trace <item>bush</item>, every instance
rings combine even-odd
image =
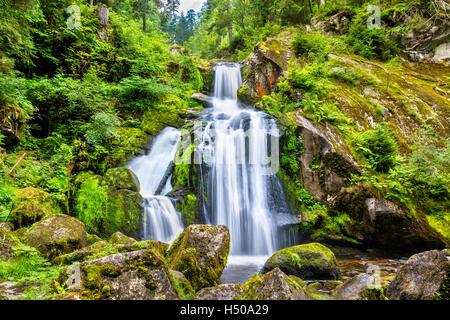
[[[92,121],[86,126],[85,138],[88,143],[94,146],[99,146],[103,145],[106,140],[117,136],[116,128],[120,123],[117,117],[111,113],[103,112],[99,112],[92,117]]]
[[[392,134],[386,125],[376,124],[374,130],[369,130],[359,135],[354,139],[353,144],[357,152],[364,156],[368,160],[371,167],[376,171],[386,173],[397,164],[397,159],[396,155],[398,151],[398,147],[394,139]]]
[[[295,37],[293,43],[293,47],[296,53],[300,55],[306,54],[312,58],[316,58],[320,62],[324,62],[331,50],[331,46],[329,42],[329,38],[325,37],[322,33],[316,32],[318,33],[298,33]]]

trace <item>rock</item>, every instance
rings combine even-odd
[[[194,289],[183,273],[174,270],[170,270],[173,279],[178,292],[179,297],[183,300],[193,300],[195,296],[195,291]]]
[[[16,229],[29,226],[39,221],[43,218],[51,214],[60,213],[60,212],[55,206],[50,194],[42,190],[29,187],[27,188],[17,190],[14,199],[17,204],[11,213],[10,219]]]
[[[439,291],[445,280],[448,282],[450,275],[450,263],[448,254],[448,250],[439,251],[437,250],[432,250],[413,255],[407,261],[398,272],[395,278],[390,284],[386,293],[388,298],[392,300],[434,300],[435,294]]]
[[[335,257],[332,251],[326,247],[318,243],[311,243],[287,248],[278,251],[267,260],[261,271],[264,274],[276,268],[279,268],[288,275],[293,275],[305,280],[311,279],[318,280],[325,280],[330,279],[337,280],[340,276],[340,271]]]
[[[90,246],[98,242],[103,241],[101,238],[94,234],[87,234],[87,246]]]
[[[97,10],[98,10],[98,15],[100,20],[100,24],[103,26],[107,26],[109,18],[109,9],[105,7],[101,6],[99,6]]]
[[[127,236],[137,239],[141,239],[144,209],[142,205],[144,201],[138,190],[140,189],[138,180],[132,171],[126,168],[115,168],[107,171],[104,177],[93,175],[81,176],[76,180],[79,184],[74,199],[74,211],[78,219],[85,223],[87,230],[90,234],[95,234],[106,239],[116,232],[120,232]]]
[[[243,63],[244,72],[247,74],[238,92],[238,96],[244,103],[252,105],[259,101],[263,96],[268,95],[274,90],[282,74],[286,70],[290,58],[294,56],[293,52],[290,48],[290,41],[287,39],[274,39],[264,42],[260,42],[255,46],[253,54]]]
[[[446,61],[450,61],[450,42],[449,42],[439,45],[436,49],[436,51],[432,61],[438,63]]]
[[[171,269],[182,272],[190,282],[195,290],[219,285],[222,274],[227,262],[230,243],[230,234],[227,226],[191,225],[185,229],[181,235],[175,240],[169,249],[166,256]]]
[[[81,221],[67,215],[56,214],[48,217],[35,224],[25,235],[25,237],[27,244],[36,248],[45,256],[49,257],[49,256],[53,257],[60,254],[71,252],[86,246],[87,238],[85,227]]]
[[[271,271],[263,275],[257,274],[251,277],[242,287],[244,294],[238,298],[240,298],[247,300],[310,300],[302,288],[300,283],[296,281],[295,277],[288,276],[278,268],[276,268]]]
[[[162,257],[150,250],[142,250],[133,252],[116,254],[95,260],[84,262],[79,266],[81,277],[81,288],[84,295],[91,299],[120,300],[174,300],[178,299],[177,291],[174,287],[169,269],[166,263]]]
[[[445,240],[435,231],[429,226],[424,217],[422,217],[418,211],[415,217],[407,213],[397,205],[383,198],[379,199],[376,196],[376,192],[369,188],[367,184],[361,183],[349,189],[344,188],[328,202],[331,214],[342,212],[346,212],[349,216],[354,223],[348,224],[345,229],[347,235],[365,243],[367,245],[388,250],[399,250],[417,252],[418,250],[432,248],[445,248]]]
[[[235,300],[236,297],[243,296],[244,292],[241,285],[237,284],[224,284],[216,287],[205,288],[199,291],[196,297],[196,300]]]
[[[0,228],[0,261],[2,257],[3,258],[7,258],[10,257],[12,252],[12,248],[17,244],[17,241],[14,236],[3,228]]]
[[[212,99],[211,97],[206,95],[202,93],[193,93],[191,96],[192,99],[196,100],[201,103],[206,105],[207,107],[211,102],[212,104]]]
[[[333,294],[337,300],[361,300],[368,295],[366,293],[371,291],[369,290],[381,290],[382,294],[382,289],[380,285],[377,285],[375,276],[370,274],[362,273],[346,281],[345,283],[333,290]]]
[[[0,282],[0,300],[17,300],[23,298],[27,296],[27,291],[31,289],[37,289],[42,284],[38,282],[16,282],[6,281],[4,282]]]
[[[327,20],[317,22],[315,18],[311,22],[314,27],[314,29],[319,30],[323,32],[333,32],[341,34],[345,34],[348,30],[353,16],[353,14],[350,10],[346,9],[342,9],[332,16],[325,19]]]
[[[10,128],[2,126],[0,126],[0,134],[4,136],[4,137],[2,140],[2,145],[6,147],[7,148],[12,147],[18,144],[20,140],[19,136]]]
[[[110,187],[116,190],[120,190],[124,189],[136,192],[140,192],[140,185],[138,177],[134,173],[133,171],[129,169],[124,167],[114,168],[108,170],[104,176],[104,182]]]
[[[352,174],[359,175],[362,171],[354,160],[350,153],[350,148],[345,141],[331,125],[327,124],[321,124],[315,125],[309,120],[297,113],[295,113],[286,118],[281,119],[283,125],[297,126],[295,134],[302,138],[305,150],[298,160],[299,164],[299,170],[298,174],[299,180],[304,188],[318,201],[324,201],[330,196],[340,191]]]
[[[132,244],[136,243],[136,240],[130,237],[128,237],[123,234],[119,232],[116,232],[110,237],[109,242],[113,244]]]
[[[0,224],[0,228],[7,232],[12,232],[14,229],[14,225],[12,223],[6,222],[1,222]]]

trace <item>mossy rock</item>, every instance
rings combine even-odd
[[[134,190],[138,190],[139,188],[134,179],[134,174],[127,169],[123,170],[110,169],[111,173],[105,178],[99,176],[91,175],[88,177],[84,177],[75,195],[74,202],[74,211],[78,219],[84,222],[89,233],[94,234],[106,239],[116,232],[120,232],[128,236],[138,239],[141,237],[141,230],[144,210],[142,206],[143,200],[142,196]],[[120,172],[125,177],[130,178],[122,183],[118,180],[119,190],[112,183],[116,172]],[[129,187],[133,190],[125,189],[119,187]]]
[[[124,189],[133,191],[140,192],[140,185],[138,177],[134,173],[133,171],[129,169],[124,167],[114,168],[108,170],[104,176],[103,181],[110,187],[117,190]]]
[[[52,199],[50,194],[40,189],[28,187],[23,189],[18,189],[14,197],[14,200],[17,204],[11,213],[10,219],[16,229],[29,226],[47,216],[51,214],[61,213],[60,209],[55,204]]]
[[[192,285],[195,290],[199,290],[203,288],[219,285],[222,274],[227,262],[230,243],[230,236],[228,228],[224,226],[196,225],[191,225],[185,229],[181,235],[173,242],[166,255],[168,261],[171,269],[182,272]]]
[[[101,238],[94,234],[87,234],[87,246],[90,246],[98,242],[104,241]]]
[[[0,260],[3,258],[7,258],[11,255],[13,247],[17,245],[18,241],[11,232],[9,232],[2,228],[0,228]]]
[[[25,235],[26,243],[31,246],[37,248],[45,257],[54,257],[58,255],[71,252],[86,246],[87,240],[87,236],[84,224],[80,221],[67,215],[57,214],[48,217],[35,224]]]
[[[297,276],[305,280],[311,279],[318,280],[337,280],[340,276],[340,271],[335,256],[331,250],[319,243],[312,243],[286,248],[278,251],[268,259],[260,273],[266,273],[276,268],[280,268],[285,274]]]
[[[125,236],[125,235],[120,232],[116,232],[110,237],[109,242],[113,244],[132,244],[136,243],[136,240],[130,237]]]

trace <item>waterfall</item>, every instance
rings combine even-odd
[[[170,127],[165,129],[153,140],[151,148],[148,154],[136,158],[129,163],[127,167],[133,171],[137,176],[140,182],[141,188],[141,193],[144,199],[144,218],[143,233],[145,241],[151,239],[169,243],[173,241],[184,229],[180,213],[177,212],[171,199],[165,196],[172,188],[170,181],[170,173],[180,137],[180,131]]]
[[[208,223],[228,226],[231,234],[230,256],[268,256],[291,241],[281,234],[278,216],[282,215],[292,222],[292,218],[286,205],[283,190],[277,176],[278,146],[279,131],[275,120],[262,112],[240,106],[237,97],[237,92],[241,82],[241,70],[239,64],[221,63],[215,66],[215,82],[213,102],[213,108],[205,115],[200,146],[198,148],[203,160],[202,178],[207,200],[205,204],[205,219]]]

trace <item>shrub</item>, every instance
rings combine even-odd
[[[359,135],[353,140],[353,144],[357,152],[364,156],[368,160],[371,167],[376,171],[386,173],[397,164],[397,159],[396,155],[398,151],[398,147],[394,139],[392,134],[386,125],[376,124],[374,130],[369,130]]]
[[[116,116],[110,113],[104,112],[99,112],[92,117],[92,121],[86,126],[86,131],[85,135],[86,141],[90,144],[94,146],[99,146],[103,145],[106,140],[117,136],[116,129],[120,122]]]

